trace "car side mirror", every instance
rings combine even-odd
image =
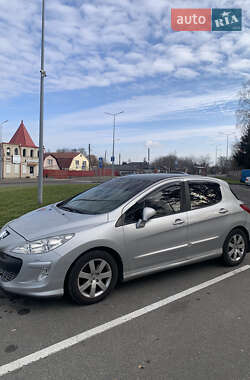
[[[136,225],[136,228],[143,228],[148,220],[152,218],[156,213],[156,210],[150,207],[145,207],[143,210],[143,219],[139,219]]]

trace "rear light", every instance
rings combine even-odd
[[[243,204],[240,205],[240,206],[242,209],[250,214],[250,209],[247,205]]]

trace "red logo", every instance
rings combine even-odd
[[[198,8],[200,9],[171,9],[171,26],[174,31],[211,31],[211,8],[207,9]]]

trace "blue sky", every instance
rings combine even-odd
[[[105,152],[111,157],[112,143],[112,118],[104,113],[124,111],[117,119],[116,142],[116,158],[120,152],[122,160],[142,161],[147,153],[147,147],[151,148],[151,159],[174,152],[181,156],[197,156],[209,154],[214,161],[216,144],[220,154],[226,154],[226,138],[222,133],[232,133],[230,140],[232,144],[239,136],[239,130],[235,128],[235,113],[239,92],[243,82],[250,79],[250,0],[226,0],[202,1],[203,8],[243,8],[243,29],[239,32],[172,32],[171,27],[171,8],[200,8],[201,2],[194,0],[85,0],[46,0],[45,67],[47,74],[45,81],[45,103],[44,144],[47,149],[88,147],[91,143],[92,153],[103,157]],[[38,145],[39,127],[40,47],[41,29],[41,0],[12,0],[0,2],[0,105],[1,120],[9,119],[3,128],[3,141],[9,141],[22,119]]]

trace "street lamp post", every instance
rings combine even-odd
[[[112,159],[111,157],[112,163],[112,177],[114,177],[114,169],[115,153],[115,124],[116,116],[122,113],[124,113],[124,111],[121,111],[116,113],[112,113],[104,112],[107,114],[113,117],[113,132],[112,149]]]
[[[226,156],[226,160],[228,161],[229,145],[229,136],[233,135],[235,133],[233,132],[228,133],[224,132],[220,132],[220,134],[225,136],[227,137],[227,141]]]
[[[234,132],[227,132],[229,133],[224,132],[220,132],[220,134],[226,136],[227,138],[226,153],[226,167],[225,171],[228,172],[229,166],[228,160],[229,150],[229,136],[230,136],[234,134]]]
[[[0,123],[0,180],[2,180],[3,176],[2,169],[3,171],[2,166],[3,157],[2,154],[2,141],[3,143],[2,138],[2,125],[8,122],[8,120],[6,120]]]
[[[38,203],[42,205],[43,199],[43,129],[44,107],[44,78],[46,77],[46,73],[44,70],[44,37],[45,15],[45,0],[42,0],[42,26],[41,49],[41,67],[40,74],[41,72],[40,83],[40,112],[39,135],[39,165],[38,188]]]
[[[218,156],[218,148],[220,145],[221,144],[216,144],[216,145],[213,143],[209,144],[214,147],[215,147],[215,168],[217,166]]]

